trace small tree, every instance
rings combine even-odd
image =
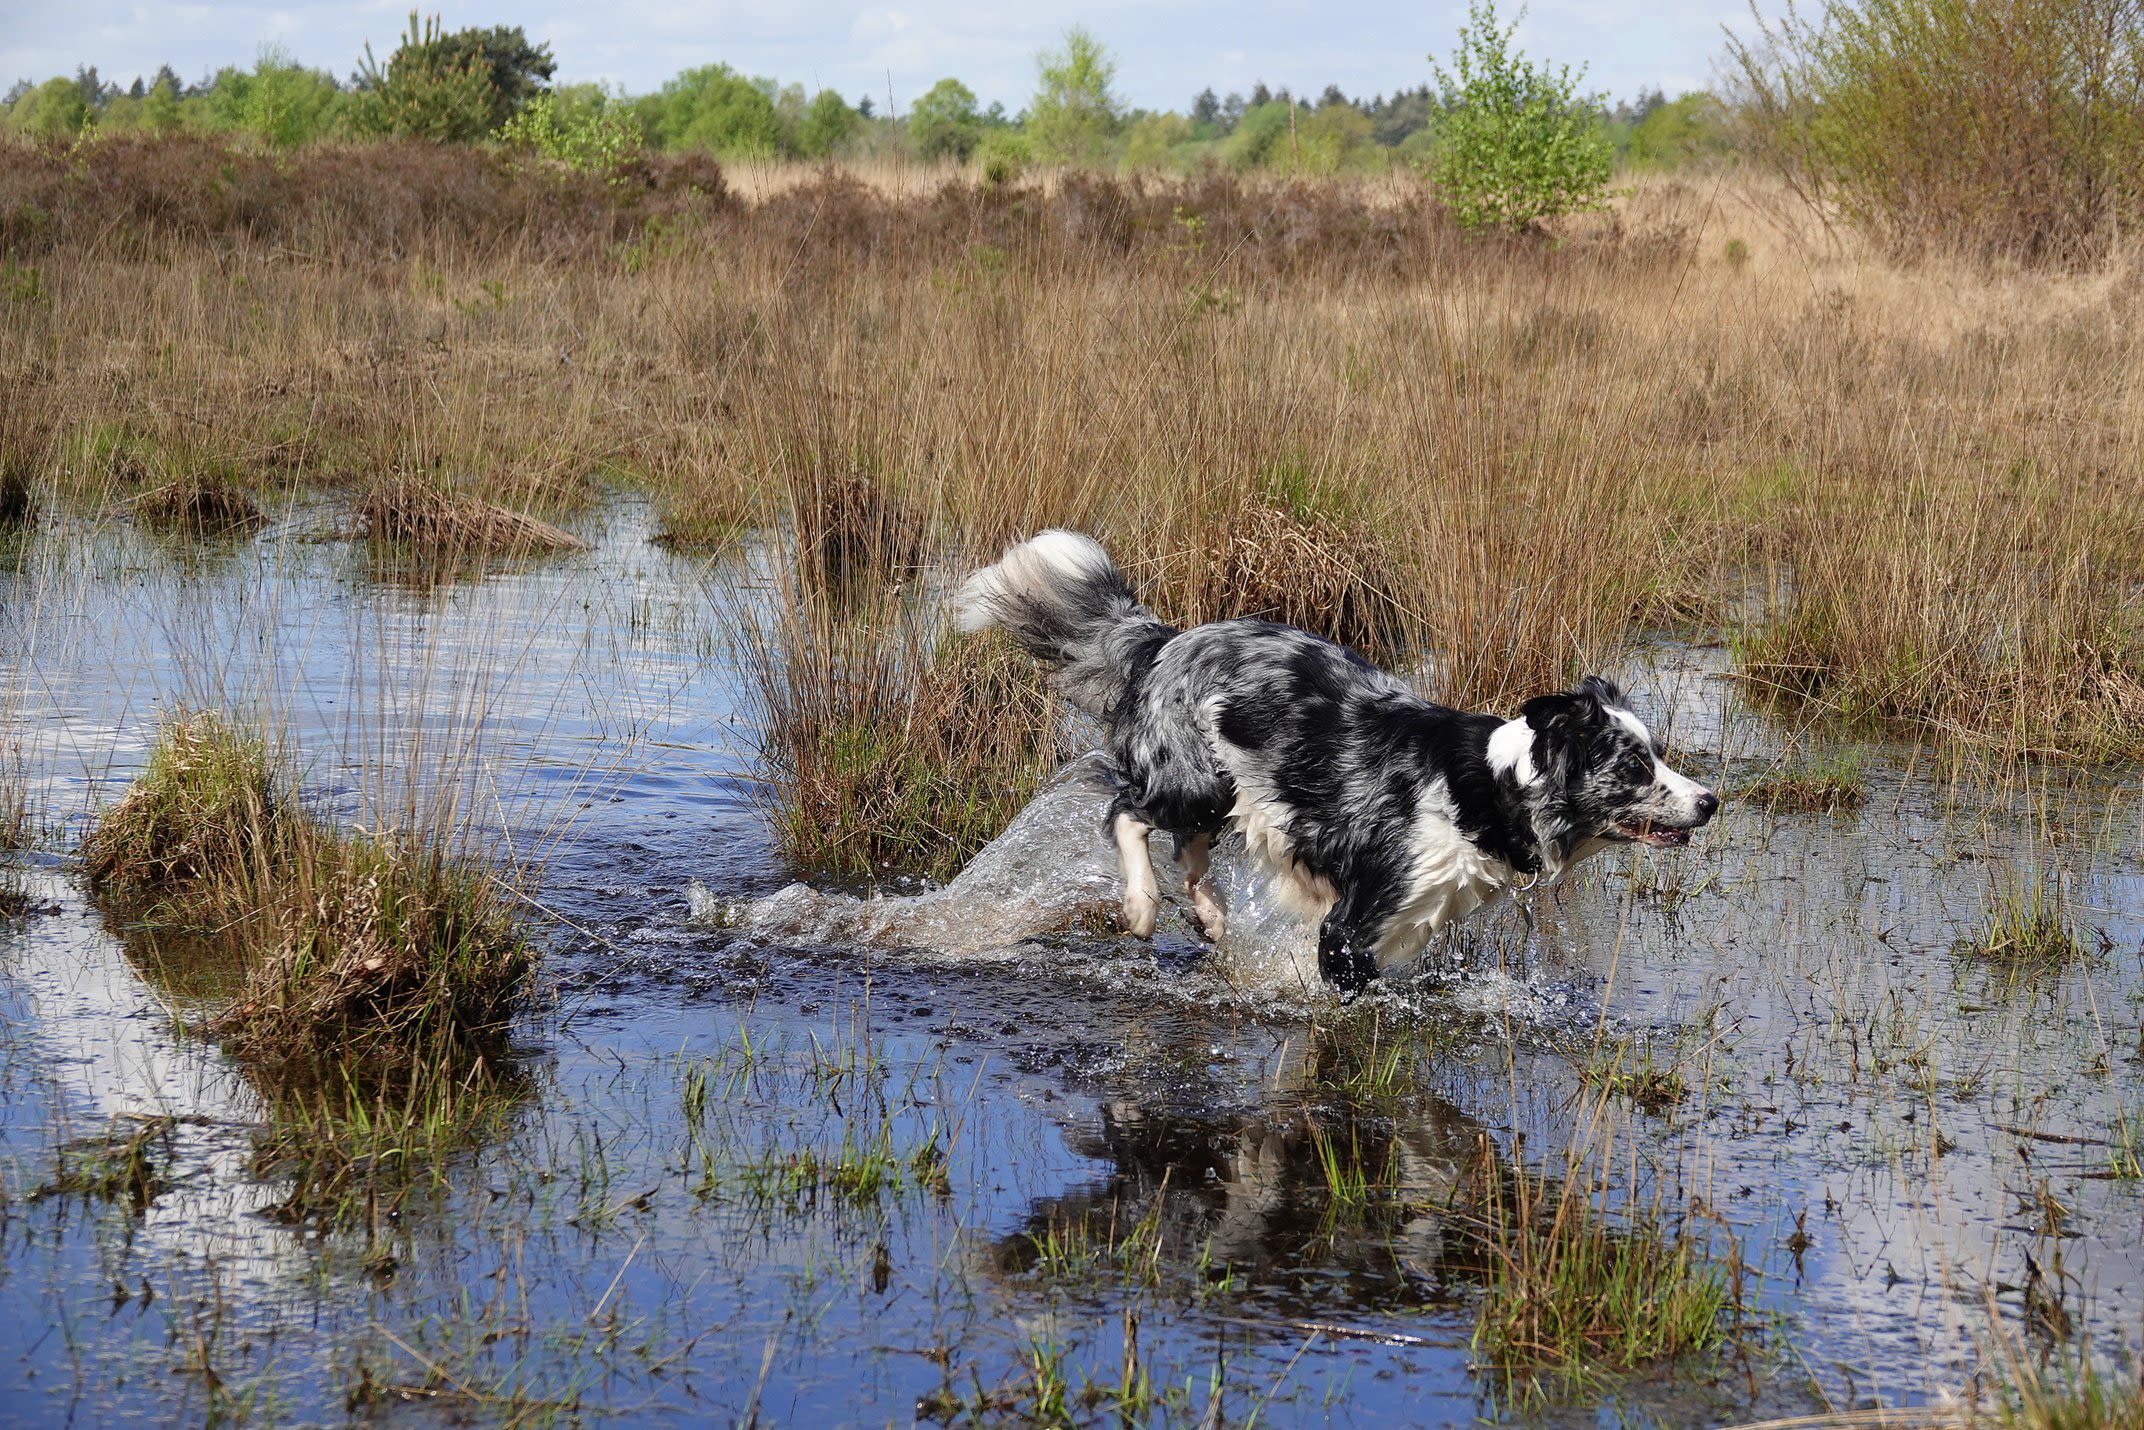
[[[412,10],[407,33],[384,66],[377,62],[368,43],[356,80],[360,98],[352,113],[356,127],[372,133],[400,134],[446,142],[472,142],[490,136],[545,87],[556,67],[547,47],[531,44],[518,26],[445,32],[436,16],[421,22]]]
[[[615,173],[640,155],[644,140],[635,114],[595,85],[579,85],[537,96],[496,132],[498,140],[576,168],[602,173]]]
[[[863,120],[835,90],[823,89],[816,94],[803,114],[797,129],[797,146],[803,155],[816,158],[828,156],[849,139]]]
[[[981,140],[983,127],[975,94],[959,80],[949,77],[937,82],[911,105],[906,122],[908,134],[918,153],[927,158],[951,157],[965,163]]]
[[[65,138],[81,133],[95,122],[95,113],[83,98],[80,87],[72,78],[56,77],[17,96],[7,110],[5,121],[7,130],[39,138]]]
[[[1599,98],[1581,95],[1576,88],[1583,71],[1536,65],[1510,46],[1516,26],[1499,27],[1493,0],[1474,0],[1449,72],[1431,60],[1444,102],[1428,171],[1462,226],[1527,230],[1562,214],[1606,206],[1613,148],[1599,127]]]
[[[653,140],[665,148],[701,148],[728,157],[771,157],[781,152],[783,137],[780,116],[772,99],[773,83],[749,78],[723,63],[686,70],[638,103],[642,118]]]
[[[1087,30],[1076,25],[1065,32],[1062,49],[1038,54],[1038,88],[1029,109],[1027,133],[1037,158],[1045,161],[1094,164],[1101,160],[1120,123],[1120,105],[1112,89],[1117,66],[1107,49]]]

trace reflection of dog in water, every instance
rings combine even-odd
[[[1313,1046],[1278,1074],[1292,1089],[1258,1108],[1203,1107],[1183,1112],[1130,1094],[1102,1101],[1093,1123],[1067,1131],[1072,1149],[1109,1167],[1102,1179],[1035,1201],[1021,1227],[991,1244],[990,1260],[1002,1273],[1028,1272],[1047,1244],[1089,1247],[1117,1261],[1244,1276],[1284,1308],[1325,1317],[1337,1298],[1364,1307],[1418,1305],[1423,1298],[1479,1279],[1479,1249],[1475,1223],[1486,1178],[1499,1174],[1499,1162],[1482,1126],[1443,1099],[1417,1092],[1399,1118],[1352,1109],[1332,1089],[1347,1079],[1332,1049]]]
[[[965,630],[998,626],[1050,669],[1063,696],[1104,722],[1116,794],[1109,819],[1122,870],[1124,922],[1139,937],[1153,933],[1159,898],[1146,837],[1157,826],[1174,837],[1196,916],[1209,937],[1219,938],[1226,916],[1207,879],[1212,837],[1234,826],[1291,904],[1320,920],[1319,966],[1326,979],[1351,990],[1417,954],[1443,925],[1512,889],[1559,876],[1578,861],[1617,842],[1678,847],[1718,809],[1716,795],[1661,762],[1662,749],[1610,682],[1591,676],[1573,690],[1531,699],[1511,721],[1434,705],[1349,650],[1298,629],[1247,618],[1212,623],[1181,633],[1149,613],[1105,551],[1087,536],[1054,529],[1016,546],[964,584],[956,603]]]

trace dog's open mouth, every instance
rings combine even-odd
[[[1615,832],[1620,838],[1661,848],[1681,847],[1689,842],[1692,831],[1687,828],[1655,825],[1647,821],[1635,821],[1616,824]]]

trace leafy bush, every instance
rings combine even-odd
[[[4,124],[8,131],[38,138],[65,138],[80,133],[93,122],[93,113],[78,84],[72,79],[55,77],[23,94],[7,107]]]
[[[723,63],[685,70],[639,104],[650,137],[665,148],[697,148],[728,157],[770,157],[782,151],[782,126],[771,94],[772,82],[750,79]]]
[[[1657,107],[1636,125],[1630,136],[1629,159],[1633,167],[1657,169],[1681,168],[1726,156],[1731,150],[1728,128],[1729,118],[1725,106],[1712,95],[1701,91],[1687,94]]]
[[[276,148],[290,148],[328,136],[342,126],[347,97],[331,74],[302,67],[281,50],[266,48],[251,72],[229,67],[218,73],[202,100],[211,127],[250,134]]]
[[[799,154],[813,158],[828,157],[848,140],[862,122],[862,118],[836,91],[826,89],[819,92],[804,111],[797,125],[792,143]]]
[[[1527,230],[1564,213],[1605,207],[1613,149],[1600,130],[1597,102],[1576,92],[1577,76],[1567,67],[1538,66],[1510,47],[1515,25],[1500,29],[1492,0],[1475,0],[1453,59],[1453,73],[1432,62],[1446,108],[1438,123],[1429,171],[1461,226]]]
[[[1758,21],[1759,41],[1733,45],[1758,153],[1806,196],[1906,252],[1941,246],[2040,264],[2096,260],[2144,207],[2144,10],[2131,0],[1827,0],[1819,19],[1806,20],[1790,9],[1776,25]]]
[[[611,102],[600,90],[590,86],[536,97],[496,132],[502,142],[534,151],[543,157],[596,173],[614,173],[640,154],[644,140],[638,119],[628,110]]]

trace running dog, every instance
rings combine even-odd
[[[1293,627],[1252,619],[1225,620],[1178,632],[1152,615],[1102,547],[1084,534],[1052,529],[1010,548],[996,564],[972,574],[954,600],[962,630],[1000,628],[1046,667],[1063,698],[1103,721],[1114,792],[1108,823],[1122,866],[1124,924],[1139,938],[1152,935],[1160,902],[1147,836],[1156,827],[1173,835],[1195,915],[1209,938],[1221,937],[1226,915],[1207,878],[1212,838],[1235,827],[1288,903],[1319,924],[1319,969],[1326,980],[1350,992],[1416,956],[1441,927],[1509,891],[1556,879],[1582,859],[1618,843],[1679,847],[1718,810],[1716,794],[1664,764],[1663,749],[1609,681],[1590,676],[1571,690],[1530,699],[1513,720],[1436,706],[1350,650]]]

